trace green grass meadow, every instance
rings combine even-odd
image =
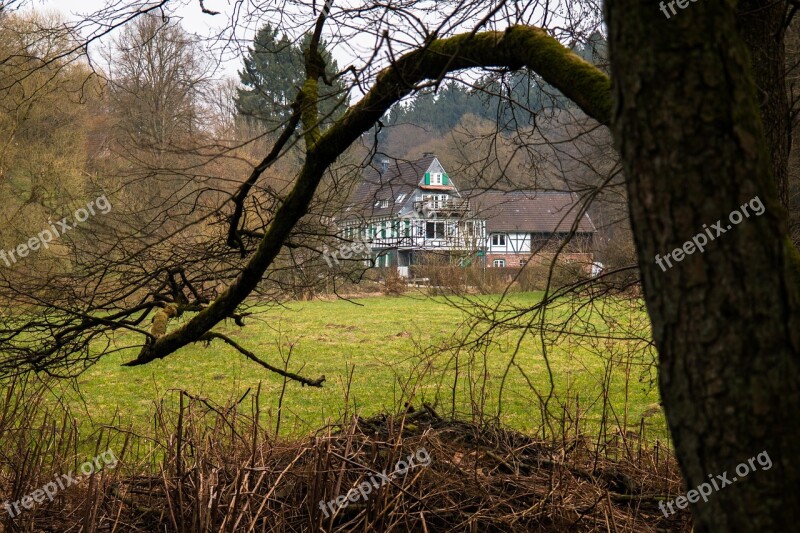
[[[496,415],[501,381],[504,385],[499,421],[523,432],[538,432],[542,421],[542,401],[549,396],[550,412],[567,419],[580,418],[581,429],[599,429],[602,418],[637,432],[644,414],[650,439],[666,436],[652,369],[638,347],[633,351],[624,341],[596,339],[589,344],[578,336],[554,335],[545,346],[555,388],[551,390],[541,339],[521,328],[494,333],[479,351],[431,348],[451,346],[465,336],[464,313],[445,298],[413,295],[398,297],[374,297],[345,300],[294,302],[263,309],[247,319],[245,329],[226,322],[217,329],[274,366],[284,367],[283,357],[291,353],[288,370],[310,378],[327,377],[322,388],[303,386],[264,369],[220,341],[189,346],[161,360],[133,368],[120,366],[134,357],[137,349],[126,349],[107,355],[78,378],[80,397],[64,383],[54,394],[66,398],[81,426],[81,432],[107,423],[146,435],[152,428],[158,403],[173,409],[179,402],[178,389],[223,406],[260,390],[260,422],[273,427],[282,393],[281,436],[301,436],[341,420],[347,401],[348,413],[367,416],[380,412],[398,412],[407,400],[416,407],[427,401],[445,416],[450,413],[455,398],[456,411],[467,417],[476,403],[488,417]],[[613,309],[613,321],[589,316],[585,321],[597,334],[619,322],[642,318],[641,310]],[[538,293],[513,294],[508,303],[518,306],[533,306],[542,296]],[[114,341],[120,347],[133,339],[123,335]],[[469,302],[461,299],[455,303],[471,310]],[[500,297],[483,297],[484,301],[496,303]],[[561,318],[556,311],[552,318],[555,325]],[[252,405],[249,398],[241,406]]]

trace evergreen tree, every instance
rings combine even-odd
[[[240,80],[243,87],[238,89],[235,101],[237,111],[239,115],[273,126],[286,120],[292,113],[291,106],[305,78],[305,67],[303,51],[309,44],[311,36],[307,33],[299,44],[293,42],[285,35],[279,34],[278,30],[267,24],[259,30],[253,44],[244,60],[244,69],[239,72]],[[331,86],[320,83],[320,114],[326,118],[326,123],[339,117],[348,104],[345,85],[341,80],[335,80]],[[326,78],[332,81],[334,74],[338,72],[338,65],[326,48],[324,41],[320,43],[322,57],[326,63]]]

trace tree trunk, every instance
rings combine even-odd
[[[786,60],[784,38],[785,2],[758,0],[741,0],[737,6],[737,26],[743,40],[749,51],[765,135],[772,162],[772,173],[782,205],[788,208],[788,165],[791,139],[790,130],[790,113],[786,82]]]
[[[727,4],[692,2],[668,19],[657,5],[630,0],[607,0],[613,89],[616,102],[611,123],[627,177],[631,215],[647,305],[659,354],[659,384],[671,433],[689,491],[709,481],[724,483],[717,475],[736,481],[692,505],[697,531],[789,531],[800,525],[800,511],[795,494],[800,480],[800,464],[796,459],[800,427],[794,420],[800,406],[800,256],[787,237],[786,214],[780,203],[745,44],[737,28],[736,12]],[[706,235],[704,253],[696,247],[680,261],[662,258],[697,235]],[[746,463],[765,451],[773,467]],[[742,210],[745,205],[750,215],[733,225],[728,214]],[[735,469],[743,462],[749,468],[746,477]],[[759,217],[759,201],[767,208]],[[720,220],[721,233],[711,225]],[[665,268],[655,263],[657,253]]]

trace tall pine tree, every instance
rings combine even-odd
[[[310,43],[310,34],[305,35],[300,43],[293,42],[285,35],[279,34],[278,30],[267,23],[257,34],[253,44],[244,60],[244,68],[239,73],[242,88],[237,89],[235,101],[237,112],[241,116],[269,126],[274,126],[288,119],[292,112],[291,106],[305,78],[305,68],[303,51]],[[326,73],[328,80],[332,80],[332,86],[320,84],[320,111],[326,122],[333,120],[342,114],[349,101],[344,83],[339,79],[333,81],[333,77],[338,71],[338,66],[322,40],[320,44],[322,56],[326,63]]]

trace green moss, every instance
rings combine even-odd
[[[301,110],[301,118],[303,126],[305,130],[305,137],[307,150],[313,148],[319,140],[321,136],[319,124],[318,109],[319,92],[318,81],[307,77],[302,89]]]
[[[611,84],[610,78],[595,66],[587,62],[567,48],[540,28],[516,26],[506,30],[505,39],[512,50],[519,50],[527,67],[542,76],[544,80],[558,89],[566,96],[574,101],[588,114],[603,124],[610,121],[612,105]]]
[[[606,74],[571,51],[542,29],[529,26],[513,26],[502,32],[485,32],[473,35],[468,33],[433,41],[426,50],[420,51],[419,60],[430,79],[441,75],[443,70],[453,71],[461,68],[503,66],[513,69],[526,67],[535,72],[582,108],[586,113],[602,123],[608,123],[611,117],[612,101],[610,78]]]

